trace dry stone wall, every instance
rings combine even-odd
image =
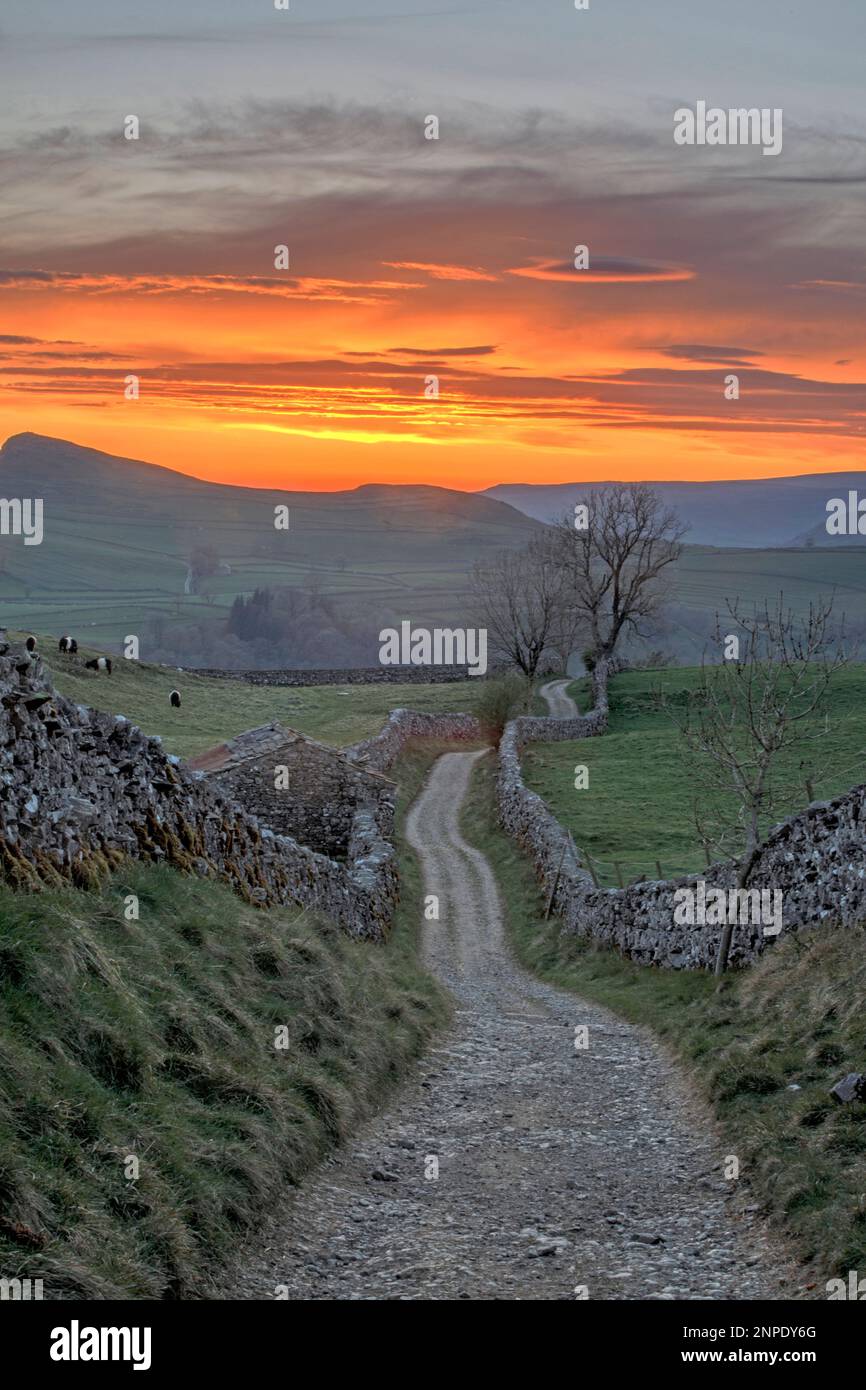
[[[126,719],[70,702],[57,691],[41,658],[0,638],[0,875],[16,887],[33,889],[66,882],[88,887],[127,857],[167,863],[183,871],[227,882],[244,900],[262,907],[293,902],[321,911],[352,936],[381,939],[391,923],[400,892],[393,844],[394,788],[365,773],[386,771],[411,739],[478,739],[482,730],[470,715],[432,715],[395,709],[379,734],[339,754],[300,738],[293,769],[305,783],[305,802],[315,823],[294,824],[300,833],[320,834],[335,854],[323,854],[267,822],[280,819],[279,808],[262,790],[262,766],[246,765],[222,787],[165,752],[159,738],[148,736]]]
[[[462,713],[452,714],[432,714],[403,709],[396,709],[391,712],[379,734],[343,749],[346,756],[371,770],[385,772],[393,765],[407,743],[414,740],[477,741],[484,737],[481,725],[474,716]]]
[[[283,668],[248,670],[237,670],[210,668],[192,668],[191,674],[237,680],[257,686],[300,687],[327,685],[413,684],[435,684],[476,679],[466,665],[435,666],[431,665],[389,666],[380,665],[367,668]]]
[[[273,828],[188,768],[126,719],[72,703],[57,692],[40,657],[3,641],[0,645],[0,874],[15,886],[26,888],[67,881],[86,886],[128,856],[169,863],[184,871],[225,881],[248,902],[266,906],[294,901],[321,911],[354,936],[378,940],[390,925],[398,896],[398,880],[386,800],[352,799],[351,819],[340,821],[346,856],[342,863]],[[575,739],[603,734],[607,723],[606,670],[594,672],[595,709],[566,721],[523,717],[508,724],[499,746],[498,798],[501,824],[528,850],[565,930],[606,942],[639,962],[674,968],[706,968],[713,964],[719,928],[675,925],[675,892],[683,886],[733,887],[735,865],[717,864],[699,876],[664,882],[643,882],[621,890],[595,888],[566,832],[540,798],[523,784],[520,750],[530,741]],[[784,932],[830,920],[851,926],[866,921],[866,785],[827,802],[814,804],[777,827],[768,837],[750,880],[750,888],[782,891]],[[475,742],[484,737],[477,719],[467,714],[429,714],[394,709],[379,734],[344,750],[343,757],[363,771],[387,772],[409,742],[420,739]],[[772,940],[758,927],[743,923],[736,928],[731,961],[742,964],[756,958]]]
[[[527,742],[582,738],[603,733],[607,722],[606,672],[598,673],[595,710],[573,720],[518,719],[508,725],[499,746],[498,795],[500,822],[531,855],[539,878],[566,930],[611,945],[638,962],[671,968],[710,968],[714,963],[720,927],[677,925],[675,891],[705,882],[707,889],[735,887],[735,864],[716,864],[701,874],[670,881],[644,882],[622,889],[596,889],[569,836],[540,796],[525,787],[519,757]],[[777,826],[766,840],[749,880],[749,890],[782,891],[782,932],[820,924],[826,920],[850,926],[866,922],[866,786],[861,785],[829,802],[816,803]],[[755,960],[777,937],[764,935],[763,926],[737,921],[730,962],[741,965]]]
[[[166,754],[158,738],[149,737],[125,719],[70,702],[57,692],[41,659],[3,641],[0,651],[0,874],[15,886],[33,889],[66,881],[88,886],[126,857],[170,863],[181,870],[225,881],[248,902],[264,906],[295,902],[323,911],[351,935],[374,939],[382,936],[392,918],[398,891],[393,848],[382,842],[377,826],[364,820],[351,831],[352,856],[343,865],[276,832]]]

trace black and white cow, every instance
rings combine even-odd
[[[170,705],[175,708],[180,708],[181,704],[181,698],[180,693],[177,689],[170,691]]]
[[[112,662],[110,658],[104,656],[100,656],[89,661],[85,662],[85,669],[89,669],[100,672],[105,671],[110,676],[112,673]]]
[[[58,652],[63,653],[76,654],[78,650],[78,645],[77,640],[67,635],[62,635],[58,644]]]

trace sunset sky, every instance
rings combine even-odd
[[[861,468],[866,434],[866,92],[864,0],[593,0],[585,13],[566,0],[297,0],[283,13],[269,0],[3,0],[0,32],[0,438],[28,429],[222,481],[318,490],[412,480],[473,489],[504,481],[555,482],[613,477],[706,479]],[[696,104],[783,108],[784,150],[773,159],[754,147],[678,147],[673,142],[674,110]],[[573,269],[575,245],[589,246],[590,271]],[[140,376],[140,400],[124,400],[124,378]],[[289,246],[290,270],[274,269],[274,248]],[[127,115],[139,116],[140,139],[123,138]],[[729,373],[740,376],[740,400],[723,395]],[[439,117],[440,139],[424,139],[427,116]],[[427,376],[440,378],[440,399],[424,398]]]

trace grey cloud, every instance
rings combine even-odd
[[[496,347],[492,345],[480,345],[482,346],[425,348],[421,347],[399,347],[386,349],[391,354],[402,355],[446,357],[491,355],[497,351]]]
[[[660,347],[656,349],[668,357],[697,362],[737,365],[746,365],[750,359],[766,355],[762,352],[752,348],[717,346],[701,344],[673,344]]]

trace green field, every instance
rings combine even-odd
[[[82,648],[77,659],[52,652],[48,659],[58,690],[72,700],[125,716],[148,733],[161,736],[168,751],[187,758],[250,728],[277,721],[339,748],[377,733],[392,708],[408,707],[424,712],[473,711],[484,681],[401,685],[395,684],[297,687],[253,686],[239,681],[196,676],[169,668],[115,658],[113,676],[84,670],[83,662],[90,653]],[[176,710],[169,705],[169,692],[175,687],[181,692],[182,706]],[[47,638],[39,645],[47,652]]]
[[[116,650],[130,632],[145,640],[150,621],[161,620],[166,635],[191,623],[223,626],[236,596],[251,594],[256,588],[307,587],[316,582],[322,597],[335,600],[350,619],[372,611],[378,629],[409,617],[414,623],[432,626],[466,623],[470,559],[456,563],[452,558],[439,569],[371,562],[346,571],[327,561],[313,558],[287,562],[234,559],[231,574],[209,580],[210,598],[184,594],[186,566],[172,556],[154,554],[140,561],[124,544],[106,547],[93,536],[81,540],[84,553],[101,555],[99,579],[90,584],[60,579],[49,593],[41,573],[29,584],[11,574],[0,575],[0,611],[6,626],[37,632],[70,633],[100,648]],[[113,570],[122,578],[116,586],[110,581]],[[370,649],[370,661],[375,660],[375,645]]]
[[[739,597],[746,604],[775,598],[782,590],[791,606],[797,611],[805,610],[818,592],[836,594],[835,609],[837,613],[847,612],[851,618],[862,618],[866,609],[866,553],[859,548],[721,549],[710,547],[686,546],[677,567],[673,595],[675,600],[705,611],[723,610],[725,597]]]
[[[152,619],[160,620],[167,635],[190,624],[224,625],[236,595],[249,595],[256,587],[315,586],[353,620],[372,613],[377,629],[404,619],[433,626],[467,622],[473,611],[469,575],[481,538],[462,531],[448,538],[383,528],[377,542],[372,527],[353,539],[355,548],[366,542],[366,552],[346,561],[343,542],[317,532],[291,540],[287,555],[258,557],[248,552],[261,540],[242,528],[222,543],[231,560],[231,573],[207,579],[208,597],[184,593],[186,573],[182,539],[136,523],[120,529],[114,523],[110,541],[95,523],[85,527],[66,522],[64,533],[36,562],[20,548],[0,576],[0,612],[6,626],[56,634],[69,631],[93,645],[116,650],[127,633],[145,634]],[[860,549],[720,550],[707,547],[686,547],[672,579],[660,632],[651,642],[679,659],[694,661],[703,653],[709,619],[725,608],[725,598],[739,598],[745,605],[775,599],[781,590],[795,611],[803,611],[816,594],[835,594],[835,609],[856,631],[866,629],[866,556]],[[515,538],[505,529],[485,530],[483,545],[514,546]]]
[[[847,630],[860,634],[866,626],[866,554],[862,548],[721,549],[707,546],[686,546],[672,574],[666,610],[662,614],[662,631],[649,644],[672,652],[675,659],[691,662],[702,658],[707,638],[707,619],[726,612],[726,600],[738,600],[747,611],[755,604],[774,603],[783,592],[786,606],[804,614],[817,595],[832,596],[835,620],[845,616]]]
[[[665,877],[699,870],[707,863],[691,816],[696,787],[678,730],[656,700],[659,691],[672,698],[694,688],[699,674],[696,668],[676,668],[660,671],[639,671],[620,674],[611,682],[609,732],[601,738],[535,745],[524,750],[523,763],[526,784],[543,797],[559,820],[571,830],[577,846],[592,857],[600,883],[610,887],[642,875],[658,878],[657,860]],[[839,672],[829,703],[831,730],[820,742],[790,756],[787,763],[792,789],[781,813],[791,814],[810,801],[797,764],[805,756],[817,799],[827,799],[866,779],[866,730],[862,716],[866,695],[866,666],[856,663]],[[583,764],[589,769],[589,788],[575,790],[575,766]],[[582,711],[590,707],[586,682],[576,683],[573,690]]]

